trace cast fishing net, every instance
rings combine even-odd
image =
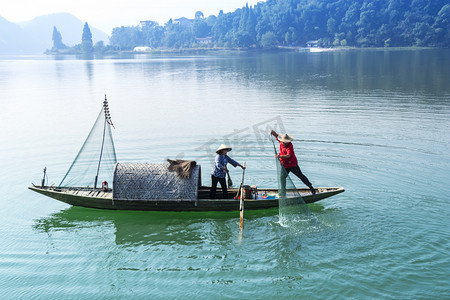
[[[106,97],[101,110],[89,134],[81,148],[67,172],[59,185],[61,187],[99,187],[103,181],[107,181],[111,188],[114,166],[117,161],[111,130],[112,123],[109,112],[108,104]]]
[[[278,195],[279,199],[279,221],[281,225],[289,227],[297,223],[314,221],[314,217],[298,191],[296,187],[278,158],[275,158],[275,162],[277,167]],[[275,143],[273,138],[272,138],[275,154],[277,154]]]

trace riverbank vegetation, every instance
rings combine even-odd
[[[199,10],[193,19],[183,18],[169,21],[163,26],[153,21],[143,21],[137,26],[125,26],[113,28],[109,46],[99,45],[89,50],[104,51],[108,50],[121,51],[131,51],[135,49],[171,49],[208,48],[261,48],[317,46],[322,47],[339,47],[343,46],[362,47],[450,47],[450,5],[447,0],[366,0],[362,1],[344,0],[269,0],[253,6],[246,6],[229,13],[219,12],[218,16],[212,15],[206,17]]]
[[[123,50],[130,50],[138,46],[178,48],[201,47],[257,47],[268,48],[276,46],[306,46],[308,41],[316,41],[322,47],[344,46],[363,47],[374,47],[425,46],[446,47],[450,46],[450,5],[447,0],[366,0],[362,1],[342,0],[315,0],[271,0],[257,4],[253,7],[246,6],[231,13],[220,12],[217,16],[212,15],[205,18],[201,12],[197,12],[194,20],[171,20],[162,27],[155,22],[142,22],[142,26],[114,28],[110,41],[111,46]]]

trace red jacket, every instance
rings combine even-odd
[[[290,155],[290,157],[288,158],[280,158],[280,161],[282,165],[286,168],[294,167],[298,165],[298,162],[296,157],[294,151],[292,143],[289,143],[287,147],[284,146],[283,142],[282,142],[277,139],[278,140],[280,144],[279,149],[279,155]]]

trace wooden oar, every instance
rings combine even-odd
[[[244,183],[245,167],[245,163],[246,165],[245,161],[243,164],[244,168],[243,171],[241,184],[238,193],[238,195],[240,190],[240,226],[239,239],[241,242],[243,231],[243,226],[244,208],[244,198],[243,187]]]

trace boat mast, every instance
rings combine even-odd
[[[107,123],[113,126],[110,115],[109,111],[108,102],[105,94],[105,99],[103,103],[104,113],[105,117],[103,131],[102,143],[101,148],[98,165],[97,172],[95,178],[94,185],[94,189],[96,188],[98,180],[98,176],[101,163],[102,156],[103,152],[105,137]]]

